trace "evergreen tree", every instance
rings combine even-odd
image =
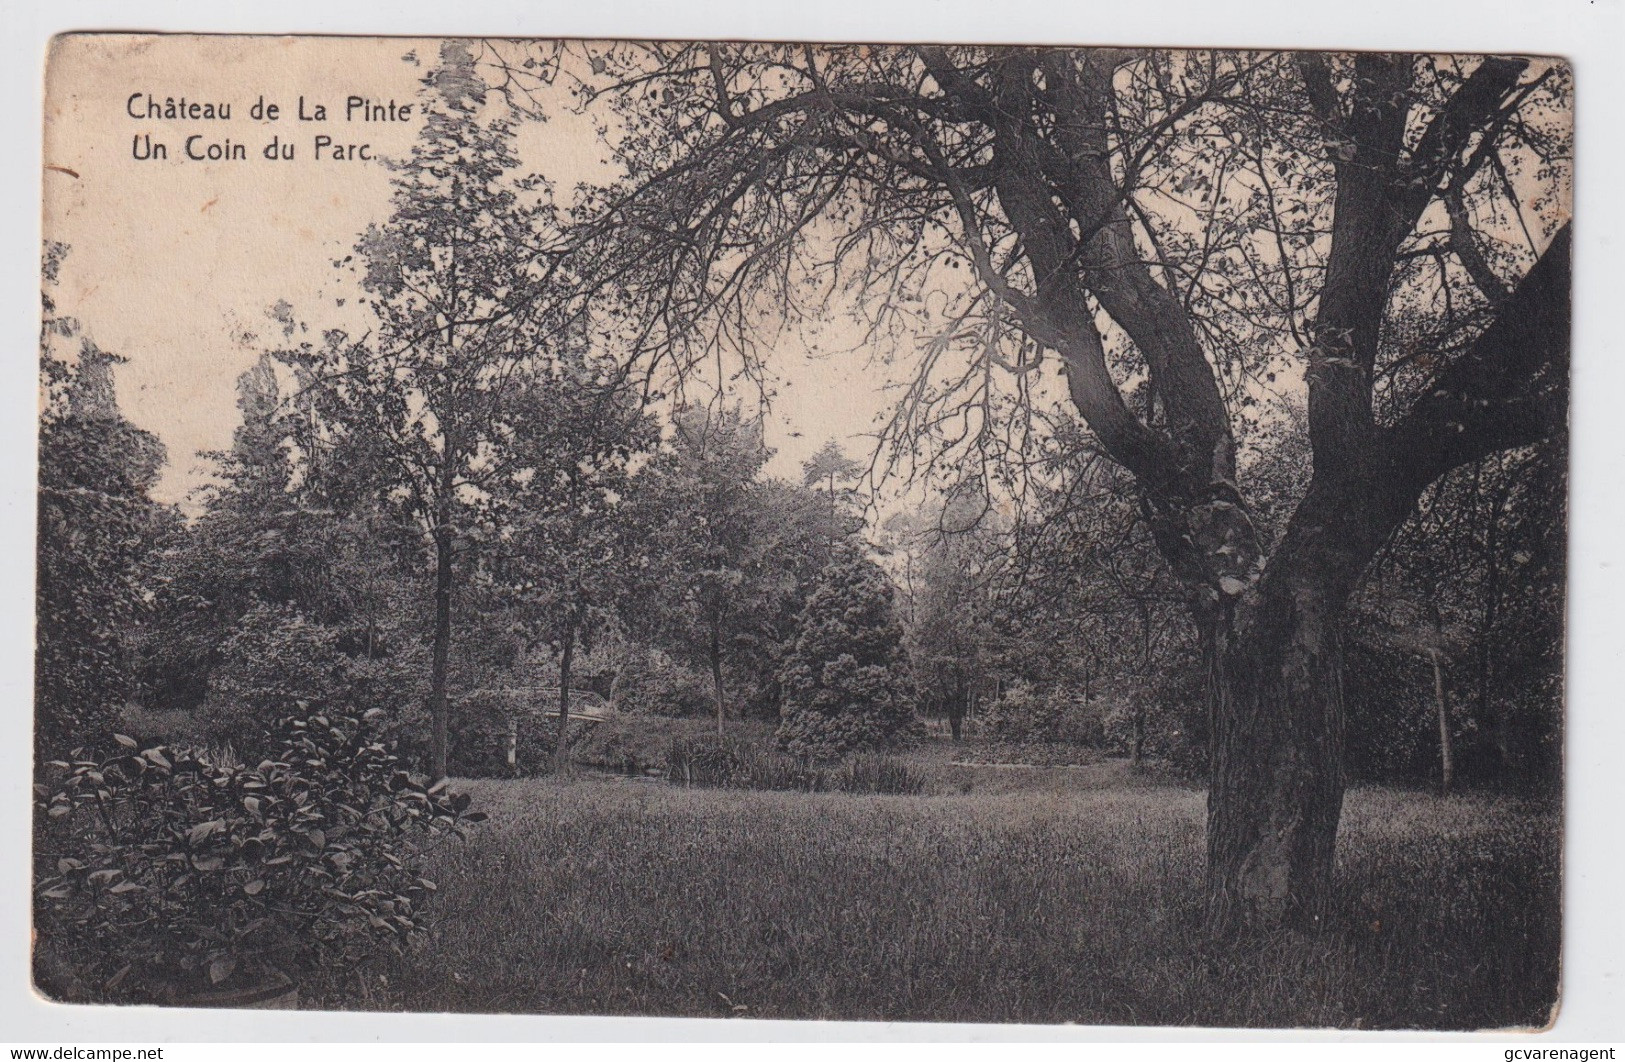
[[[638,525],[639,507],[626,504],[632,460],[652,449],[658,438],[656,427],[635,395],[624,388],[613,361],[580,349],[566,352],[549,371],[539,373],[527,392],[528,413],[517,421],[512,446],[514,467],[522,471],[493,493],[494,502],[504,507],[499,520],[508,530],[501,553],[492,559],[495,582],[514,595],[522,627],[531,638],[557,652],[559,689],[555,767],[566,764],[573,661],[578,647],[589,652],[627,597],[630,582],[647,566],[647,536]]]
[[[794,647],[780,676],[784,694],[778,741],[788,752],[820,759],[892,744],[911,735],[915,727],[914,693],[903,643],[903,630],[893,610],[894,587],[881,569],[849,545],[841,545],[823,572],[802,614]]]

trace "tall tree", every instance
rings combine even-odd
[[[1045,368],[1108,456],[1133,474],[1156,546],[1182,584],[1204,648],[1212,720],[1207,867],[1208,925],[1219,934],[1244,926],[1313,925],[1326,915],[1343,789],[1341,646],[1345,602],[1363,570],[1430,483],[1454,467],[1564,430],[1569,321],[1569,71],[1559,62],[1509,57],[1162,52],[1008,48],[674,44],[595,53],[593,94],[637,129],[617,145],[627,180],[586,205],[598,219],[582,241],[581,270],[619,298],[642,293],[639,333],[652,353],[682,359],[726,336],[751,336],[769,298],[792,320],[820,305],[799,282],[847,282],[870,294],[871,334],[936,326],[894,437],[975,448],[1022,444],[989,427],[1001,410],[1030,426]],[[1263,534],[1238,472],[1238,448],[1264,416],[1255,408],[1272,372],[1304,381],[1313,475],[1275,542]]]
[[[643,632],[681,657],[707,669],[712,679],[718,734],[723,732],[726,709],[724,665],[740,637],[754,626],[762,573],[769,559],[757,531],[761,490],[756,478],[771,454],[763,444],[760,421],[743,417],[737,409],[689,408],[674,416],[671,444],[639,477],[638,502],[645,514],[640,522],[657,529],[653,539],[662,570],[656,590],[661,604],[644,612]]]
[[[330,449],[341,449],[359,475],[370,477],[379,496],[405,505],[429,541],[433,587],[432,645],[429,702],[431,771],[439,778],[447,770],[449,658],[460,555],[484,515],[489,489],[513,472],[505,446],[524,414],[524,383],[529,367],[546,358],[537,338],[534,313],[545,271],[538,249],[553,216],[535,184],[515,180],[511,123],[485,114],[486,92],[465,44],[448,40],[420,96],[424,123],[409,157],[397,165],[391,217],[368,231],[358,246],[374,329],[359,341],[334,331],[321,346],[306,345],[291,355],[314,391]]]
[[[639,507],[628,503],[631,462],[654,447],[658,432],[636,395],[627,392],[615,363],[574,349],[526,386],[523,419],[515,421],[511,481],[494,494],[507,526],[496,565],[498,579],[515,590],[528,632],[558,653],[559,695],[555,765],[561,769],[566,762],[573,657],[578,646],[590,650],[600,632],[612,621],[630,594],[629,581],[647,578],[650,568],[648,530],[638,525]]]
[[[990,623],[995,613],[996,585],[1008,558],[1006,538],[983,517],[978,499],[962,495],[945,499],[941,506],[909,518],[892,518],[888,529],[903,562],[906,642],[919,696],[947,716],[953,740],[962,740],[964,722],[979,688],[991,672],[995,636]]]

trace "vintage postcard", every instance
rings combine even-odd
[[[50,1000],[117,1005],[1209,1027],[1473,1030],[1546,1027],[1559,1005],[1573,76],[1554,56],[1019,46],[67,34],[49,48],[44,143],[33,876],[33,984]]]

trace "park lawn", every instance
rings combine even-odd
[[[1340,852],[1345,913],[1331,930],[1222,948],[1204,944],[1199,927],[1203,794],[1181,785],[1108,784],[1128,774],[1120,763],[1095,771],[981,769],[969,786],[940,778],[918,797],[685,789],[661,782],[588,776],[460,783],[491,816],[466,842],[451,842],[432,855],[430,874],[439,884],[433,933],[401,963],[355,971],[330,987],[332,1004],[408,1010],[827,1019],[1243,1026],[1495,1028],[1547,1024],[1557,992],[1560,834],[1554,814],[1511,799],[1357,788],[1349,793]]]

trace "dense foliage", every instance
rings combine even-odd
[[[916,733],[915,696],[903,648],[903,630],[893,611],[894,589],[882,569],[853,548],[841,548],[823,570],[801,616],[795,641],[780,676],[784,694],[778,742],[791,754],[818,759],[899,743]]]
[[[118,360],[85,338],[73,367],[46,355],[46,406],[41,417],[38,498],[35,700],[36,754],[45,755],[111,722],[132,690],[127,636],[146,610],[145,592],[154,545],[174,517],[148,496],[165,458],[157,437],[132,426],[120,413],[114,397],[112,367]]]
[[[583,189],[580,213],[631,211],[648,224],[613,235],[592,221],[571,231],[554,211],[546,182],[525,172],[514,135],[526,109],[507,80],[497,94],[484,82],[498,47],[448,43],[424,80],[420,141],[396,169],[390,213],[339,263],[361,290],[372,329],[311,332],[284,303],[272,309],[280,340],[240,380],[241,425],[189,523],[151,502],[163,454],[118,412],[112,373],[118,361],[85,340],[78,360],[48,357],[42,426],[38,713],[42,751],[121,711],[185,722],[170,732],[261,751],[277,718],[300,699],[381,708],[407,755],[432,758],[440,729],[457,763],[491,760],[511,722],[500,709],[483,713],[467,698],[505,690],[598,682],[625,713],[760,718],[783,726],[783,740],[807,754],[884,742],[893,724],[864,719],[910,701],[959,735],[1084,744],[1201,771],[1213,735],[1190,573],[1167,559],[1143,482],[1104,450],[1089,411],[1043,405],[1041,370],[985,304],[986,263],[957,298],[979,308],[933,357],[972,347],[1037,390],[1012,397],[981,374],[928,389],[892,430],[915,426],[914,457],[929,458],[930,408],[948,413],[955,389],[982,378],[993,423],[975,438],[982,450],[952,473],[934,459],[917,483],[936,489],[873,527],[864,518],[874,481],[829,439],[802,464],[798,483],[768,478],[764,422],[724,395],[697,402],[684,340],[697,320],[721,321],[721,305],[692,302],[645,335],[675,357],[672,378],[640,376],[645,364],[620,328],[649,295],[683,275],[705,288],[702,260],[662,260],[667,210],[682,196],[631,171],[620,207]],[[1347,763],[1357,775],[1421,779],[1437,772],[1439,652],[1448,730],[1467,778],[1515,781],[1555,770],[1559,741],[1563,451],[1559,441],[1464,463],[1425,491],[1417,514],[1390,539],[1350,604]],[[1243,93],[1286,93],[1263,72],[1314,81],[1291,56],[1220,56],[1202,71],[1177,56],[1114,57],[1132,76],[1164,79],[1117,86],[1127,123],[1206,85],[1215,110],[1146,143],[1141,179],[1205,198],[1223,232],[1186,305],[1224,355],[1267,381],[1290,369],[1279,329],[1306,308],[1226,310],[1215,286],[1241,284],[1234,230],[1319,211],[1311,131],[1222,115]],[[1295,397],[1265,407],[1251,390],[1230,394],[1237,434],[1235,479],[1263,547],[1276,548],[1308,491],[1307,411]],[[885,568],[859,595],[890,596],[903,636],[899,653],[838,644],[841,621],[817,616],[833,558],[873,547]],[[865,69],[963,68],[957,98],[1025,61],[974,52],[831,53],[825,77],[857,78]],[[626,143],[624,161],[646,163],[650,143],[729,173],[736,129],[664,128],[623,97],[608,100],[652,139]],[[1472,276],[1451,276],[1467,321],[1481,321],[1532,255],[1478,236]],[[608,50],[594,75],[648,64],[698,120],[735,89],[658,68],[680,52]],[[1114,342],[1104,352],[1155,430],[1166,430],[1173,395],[1157,393],[1132,345]],[[1425,284],[1411,269],[1392,319],[1393,342],[1420,350],[1437,309],[1420,298]],[[805,219],[782,214],[757,186],[712,220],[718,235],[753,215],[792,242]],[[1268,169],[1282,201],[1238,200],[1226,160]],[[1555,196],[1563,180],[1563,137],[1531,126],[1513,159],[1551,153]],[[614,289],[592,287],[594,255],[614,251],[628,282]],[[790,124],[763,131],[794,142],[827,119],[787,104]],[[1519,100],[1563,93],[1561,69],[1519,82]],[[80,335],[46,290],[45,341]],[[1141,218],[1173,260],[1192,252],[1154,213]],[[1281,269],[1306,269],[1324,250],[1289,239]],[[1237,337],[1274,327],[1271,354],[1247,355]],[[996,229],[1025,223],[979,197],[973,206]],[[752,70],[775,51],[742,49],[716,61]],[[924,190],[877,185],[874,194],[941,206]],[[623,647],[578,679],[581,657],[607,642]],[[963,241],[939,232],[928,253],[962,258]],[[1505,83],[1512,67],[1490,64],[1464,80]],[[559,743],[525,723],[531,755]],[[906,155],[929,130],[888,133]],[[1499,192],[1456,185],[1452,195],[1494,201]],[[888,328],[902,322],[882,303],[863,303]]]
[[[823,318],[828,293],[845,296],[880,364],[908,361],[885,431],[897,467],[930,472],[967,466],[990,485],[989,508],[1023,503],[1074,416],[1087,424],[1090,453],[1125,474],[1155,553],[1176,586],[1202,651],[1210,758],[1208,921],[1212,933],[1316,924],[1329,914],[1345,774],[1343,646],[1351,597],[1433,485],[1454,471],[1566,433],[1571,285],[1572,72],[1563,61],[1527,56],[1249,51],[671,42],[586,48],[593,74],[579,94],[630,131],[617,145],[618,179],[582,197],[589,224],[570,256],[591,282],[570,298],[623,315],[628,343],[651,365],[709,357],[722,337],[735,338],[751,380],[784,324]],[[1275,498],[1242,470],[1288,435],[1304,473],[1301,495]]]
[[[423,843],[485,817],[468,809],[470,800],[407,770],[368,719],[327,712],[285,719],[275,756],[249,767],[224,752],[160,746],[144,749],[120,734],[113,752],[75,751],[73,761],[53,761],[38,792],[41,823],[36,840],[37,925],[41,955],[71,965],[71,977],[46,987],[72,997],[117,1001],[175,1002],[236,978],[251,984],[271,966],[300,972],[316,965],[346,966],[382,948],[401,948],[425,927],[423,908],[436,885],[421,874]]]

